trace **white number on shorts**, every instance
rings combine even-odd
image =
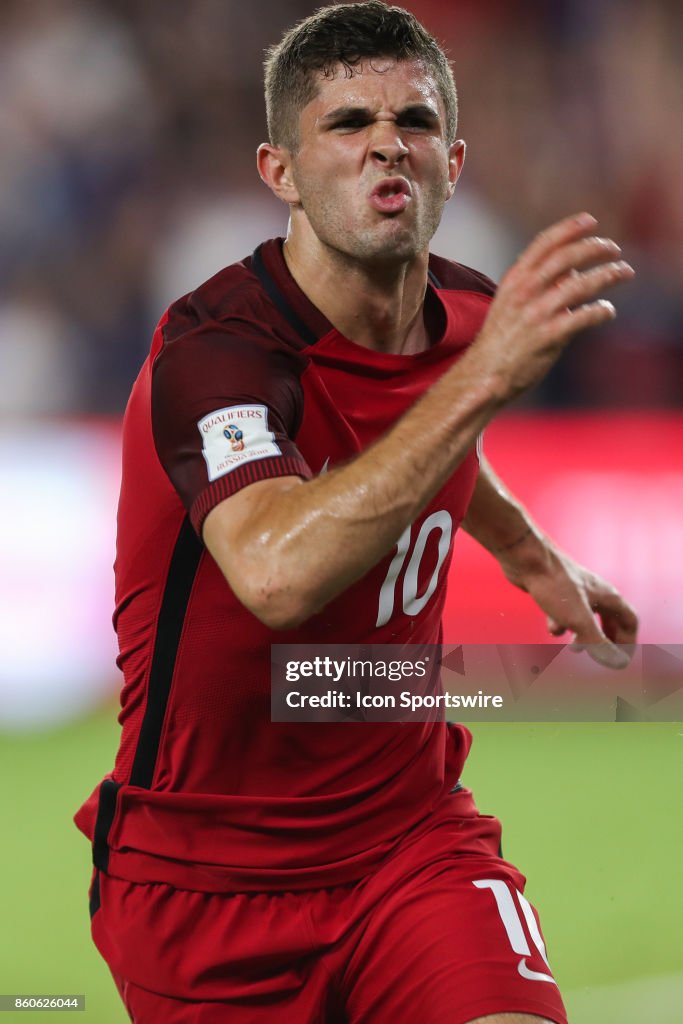
[[[417,535],[414,547],[404,575],[402,602],[404,614],[412,616],[419,614],[427,604],[437,587],[439,573],[450,547],[452,532],[452,518],[446,510],[439,510],[425,519]],[[407,556],[410,547],[412,526],[408,526],[399,539],[396,551],[380,591],[378,613],[376,627],[384,626],[391,619],[394,610],[396,581]],[[434,529],[440,530],[437,561],[431,577],[422,595],[417,594],[419,568],[429,536]]]
[[[524,958],[532,954],[523,929],[521,920],[510,891],[506,883],[499,879],[482,879],[473,882],[474,886],[480,889],[490,889],[493,893],[500,916],[513,952]],[[549,966],[546,950],[536,919],[531,906],[522,893],[514,889],[533,942],[546,965]],[[554,977],[541,972],[532,971],[522,959],[518,965],[519,974],[530,980],[548,981],[554,983]]]

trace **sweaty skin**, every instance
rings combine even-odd
[[[480,334],[465,354],[378,442],[345,466],[305,482],[296,476],[266,480],[245,488],[215,507],[204,522],[204,541],[240,600],[270,628],[288,628],[302,623],[369,570],[388,551],[459,464],[483,428],[509,401],[541,380],[576,333],[614,318],[616,309],[598,295],[634,274],[613,241],[595,236],[596,219],[584,212],[562,220],[539,235],[504,276]],[[342,334],[374,350],[396,353],[421,352],[428,344],[422,313],[427,281],[428,246],[447,200],[451,197],[464,159],[464,143],[445,140],[443,104],[431,75],[417,62],[384,61],[364,66],[351,77],[320,78],[318,94],[301,112],[296,152],[264,143],[258,153],[261,178],[290,208],[290,227],[284,252],[290,270],[302,290]],[[570,629],[599,661],[620,668],[629,658],[612,643],[633,644],[638,626],[635,613],[612,587],[558,552],[484,463],[464,526],[498,558],[509,580],[530,593],[547,614],[552,633]],[[383,205],[372,197],[409,194],[409,201]],[[601,613],[602,629],[592,613]]]

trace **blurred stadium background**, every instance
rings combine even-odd
[[[117,739],[111,568],[121,412],[157,321],[168,302],[286,226],[284,212],[257,180],[252,154],[265,135],[260,67],[263,49],[287,26],[319,5],[300,0],[3,0],[0,9],[0,457],[5,527],[0,538],[0,771],[2,790],[0,993],[86,993],[89,1020],[110,1024],[126,1019],[105,969],[89,941],[86,902],[89,852],[69,818],[112,761]],[[638,269],[638,279],[618,296],[619,320],[575,343],[545,383],[487,431],[486,448],[495,465],[562,545],[616,582],[642,613],[644,642],[683,643],[680,571],[683,564],[683,190],[682,6],[675,0],[525,0],[407,0],[454,57],[469,159],[434,249],[498,277],[535,232],[566,213],[588,208]],[[683,726],[669,725],[478,725],[468,778],[483,810],[503,817],[507,855],[529,874],[529,896],[541,906],[551,954],[576,1024],[680,1022],[683,1002],[681,781]],[[522,595],[503,585],[495,565],[459,538],[445,635],[448,642],[530,642],[544,639],[543,622]]]

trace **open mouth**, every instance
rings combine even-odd
[[[378,211],[384,213],[399,213],[406,209],[412,197],[410,183],[403,177],[384,178],[374,186],[369,197],[370,204]]]

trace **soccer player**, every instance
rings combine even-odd
[[[464,727],[445,723],[272,724],[269,714],[270,643],[438,643],[453,534],[460,523],[498,558],[510,581],[529,592],[547,615],[552,633],[569,630],[604,663],[619,666],[636,634],[636,615],[611,586],[569,560],[536,526],[477,451],[480,433],[502,407],[542,377],[574,334],[615,316],[602,291],[632,276],[615,243],[595,235],[596,221],[585,213],[563,219],[536,238],[499,284],[427,250],[463,164],[465,146],[456,139],[456,95],[449,63],[434,40],[409,12],[372,1],[324,8],[291,30],[268,56],[266,90],[270,141],[257,152],[260,177],[290,209],[288,238],[271,240],[172,305],[161,321],[125,414],[116,571],[116,622],[123,675],[121,744],[114,768],[77,813],[77,824],[93,841],[95,871],[91,891],[92,931],[135,1024],[265,1024],[282,1015],[287,1022],[536,1024],[567,1021],[534,910],[523,896],[524,876],[500,855],[500,824],[479,812],[460,778],[472,737]]]

